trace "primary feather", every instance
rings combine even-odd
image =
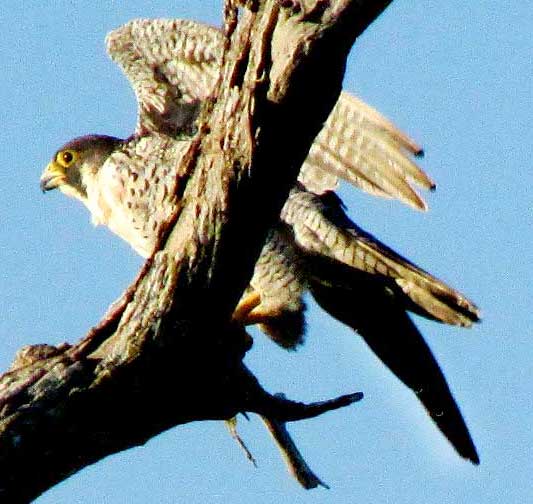
[[[387,367],[413,391],[459,454],[477,464],[479,460],[472,439],[436,360],[406,311],[410,311],[441,322],[468,327],[480,317],[477,307],[463,295],[385,246],[350,220],[334,190],[341,179],[372,194],[397,199],[421,211],[427,206],[414,187],[433,189],[435,185],[411,158],[423,154],[420,147],[380,114],[360,100],[343,92],[310,151],[276,225],[271,229],[248,288],[236,311],[246,324],[257,324],[277,343],[292,350],[303,341],[305,323],[303,294],[308,291],[327,313],[356,330]],[[176,195],[180,182],[179,165],[189,146],[201,103],[212,97],[220,71],[223,39],[219,30],[187,21],[173,20],[135,20],[107,35],[107,51],[130,81],[138,100],[138,120],[134,135],[125,140],[93,135],[72,141],[59,150],[41,178],[42,189],[58,188],[82,201],[89,209],[95,223],[106,225],[145,257],[153,252],[160,229],[179,205]]]

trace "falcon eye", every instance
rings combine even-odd
[[[71,150],[65,150],[60,152],[59,152],[56,157],[56,161],[62,166],[66,168],[68,168],[71,164],[75,162],[77,158],[78,157],[76,152]]]

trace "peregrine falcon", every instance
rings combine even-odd
[[[292,350],[302,343],[305,327],[303,295],[308,291],[323,310],[355,330],[390,370],[414,392],[436,424],[462,457],[479,464],[478,454],[457,405],[436,360],[407,312],[416,313],[432,320],[465,327],[479,320],[479,309],[464,296],[390,249],[351,221],[335,191],[340,178],[372,194],[397,199],[419,210],[427,207],[413,186],[434,189],[433,181],[410,159],[423,151],[380,114],[360,100],[344,92],[312,146],[275,226],[271,229],[248,287],[233,316],[246,324],[256,324],[279,345]],[[88,135],[70,141],[56,152],[40,178],[43,192],[56,188],[86,204],[94,224],[105,224],[145,258],[154,251],[159,231],[177,206],[180,161],[189,147],[201,103],[212,95],[220,70],[223,36],[217,29],[182,20],[134,20],[110,33],[106,39],[109,56],[121,67],[135,91],[138,103],[138,120],[134,134],[125,140],[103,135]]]

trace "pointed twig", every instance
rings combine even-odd
[[[321,486],[329,490],[329,486],[320,479],[311,469],[301,454],[286,428],[286,423],[274,420],[261,416],[261,419],[274,440],[280,451],[289,471],[298,482],[306,489],[312,489]]]

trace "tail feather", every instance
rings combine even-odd
[[[365,271],[376,274],[380,274],[393,278],[396,284],[417,308],[416,312],[427,317],[449,324],[470,327],[473,322],[479,321],[480,312],[477,306],[462,294],[400,255],[354,224],[346,232],[352,237],[348,240],[348,249],[355,248],[355,255],[364,256]],[[349,267],[357,265],[348,263]]]
[[[322,256],[354,269],[392,280],[390,284],[397,296],[402,299],[405,308],[425,316],[445,323],[467,327],[479,320],[480,312],[476,305],[459,292],[406,259],[354,224],[344,213],[340,199],[333,192],[319,196],[303,191],[293,190],[282,212],[282,219],[292,226],[295,240],[301,252],[309,257]]]

